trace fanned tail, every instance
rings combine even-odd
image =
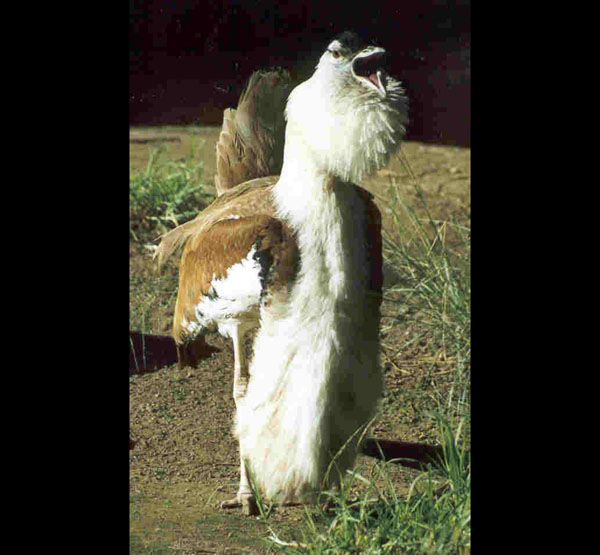
[[[289,73],[283,69],[257,70],[253,73],[240,97],[237,109],[228,109],[224,111],[223,125],[216,148],[217,164],[217,173],[215,183],[218,195],[248,180],[280,173],[283,161],[283,149],[285,134],[285,122],[284,111],[286,102],[293,85]]]

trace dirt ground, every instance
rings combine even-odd
[[[234,405],[232,397],[233,355],[230,343],[213,334],[208,340],[218,351],[202,362],[199,368],[179,370],[173,365],[145,374],[130,375],[130,436],[136,444],[130,452],[130,553],[264,553],[272,550],[265,538],[271,525],[282,538],[299,538],[305,507],[275,508],[267,522],[259,517],[243,517],[239,511],[219,510],[219,502],[233,496],[237,489],[239,462],[236,442],[231,433]],[[438,357],[426,334],[419,340],[406,345],[408,339],[421,333],[413,323],[398,323],[398,308],[392,303],[384,302],[382,328],[382,361],[386,383],[386,395],[371,433],[380,438],[437,443],[436,426],[429,412],[435,396],[449,386],[452,362]],[[470,149],[406,142],[403,150],[424,192],[429,209],[436,219],[447,220],[455,217],[468,222],[470,210]],[[150,148],[162,141],[173,159],[187,155],[193,147],[204,162],[204,179],[211,183],[215,169],[214,152],[218,128],[135,128],[130,131],[131,167],[142,168],[147,161]],[[409,202],[417,200],[413,185],[400,161],[396,160],[362,185],[376,194],[386,224],[391,215],[385,204],[392,186],[398,188]],[[164,300],[149,309],[145,332],[164,334],[170,329],[176,284],[176,271],[164,280]],[[137,293],[154,273],[148,250],[138,244],[130,248],[131,302],[140,302]],[[407,490],[418,471],[398,466],[388,466],[387,471],[400,495]],[[366,476],[378,473],[374,459],[360,456],[356,471]],[[393,283],[395,277],[388,272],[385,284]]]

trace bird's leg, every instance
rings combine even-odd
[[[239,326],[237,326],[232,336],[234,351],[234,371],[233,396],[236,406],[240,400],[244,398],[247,390],[249,379],[244,340],[244,334],[240,333]]]
[[[259,512],[254,495],[250,486],[249,476],[243,459],[240,455],[240,483],[237,495],[231,499],[221,503],[221,508],[226,509],[242,507],[244,514],[251,516],[259,514]]]
[[[233,397],[237,407],[239,403],[245,396],[248,387],[249,377],[247,362],[244,343],[244,334],[240,332],[238,325],[232,335],[234,350],[234,372]],[[242,454],[240,445],[240,483],[237,495],[232,500],[225,501],[221,504],[221,508],[233,508],[242,507],[245,515],[255,515],[259,513],[250,483],[248,472]]]

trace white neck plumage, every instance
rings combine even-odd
[[[345,184],[349,182],[359,182],[367,175],[386,165],[392,155],[399,148],[407,119],[407,103],[398,81],[388,77],[385,95],[356,84],[352,75],[332,75],[328,65],[320,64],[313,76],[293,90],[288,100],[286,111],[287,123],[283,166],[279,182],[274,189],[275,202],[280,216],[297,231],[301,253],[316,252],[327,254],[325,263],[330,267],[329,276],[344,273],[343,251],[352,250],[352,245],[344,245],[344,241],[356,241],[352,227],[355,208],[355,200]],[[363,286],[363,279],[358,275],[357,287]],[[322,271],[322,267],[317,264],[316,271]],[[316,262],[311,255],[311,264]]]
[[[387,89],[384,98],[376,92],[347,81],[354,79],[350,73],[343,78],[331,75],[328,66],[318,68],[312,77],[294,89],[289,98],[286,110],[287,123],[283,166],[280,179],[275,192],[279,209],[294,223],[305,221],[308,216],[321,205],[322,195],[330,193],[332,181],[360,183],[364,177],[387,165],[392,154],[397,151],[404,133],[407,120],[407,103],[399,82],[391,78],[387,79]]]

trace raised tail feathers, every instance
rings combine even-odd
[[[248,180],[280,173],[283,162],[283,150],[285,135],[285,121],[284,112],[287,99],[292,88],[292,81],[288,71],[282,69],[260,70],[253,73],[240,97],[237,109],[225,109],[222,129],[216,146],[217,166],[217,174],[215,178],[215,184],[218,195]]]

